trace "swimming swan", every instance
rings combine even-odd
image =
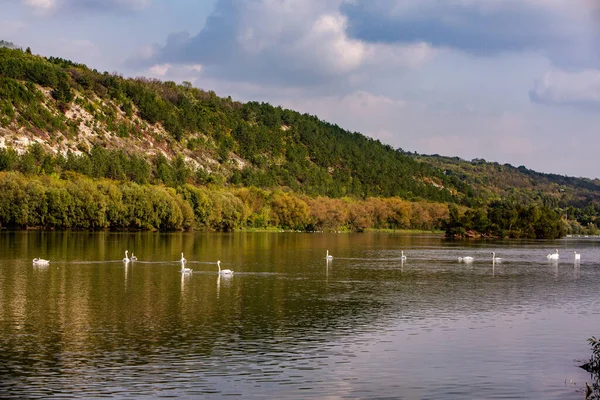
[[[406,260],[407,258],[404,254],[402,250],[401,252],[401,260]]]
[[[47,260],[39,258],[34,258],[33,260],[33,264],[36,265],[47,265],[49,264],[49,260]]]
[[[560,259],[559,258],[559,256],[558,249],[556,249],[554,254],[549,254],[547,255],[547,259],[556,260]]]
[[[333,258],[333,257],[331,254],[330,256],[327,249],[326,253],[326,257],[325,258],[329,260],[332,260]]]
[[[130,260],[128,256],[128,250],[125,251],[125,256],[122,261],[126,263],[130,262]]]
[[[184,258],[184,255],[182,251],[181,256],[180,262],[182,263],[186,263],[187,261],[188,260]]]
[[[574,259],[576,260],[580,260],[581,258],[581,254],[576,252],[575,250],[574,252]]]
[[[185,274],[186,273],[192,273],[192,269],[190,268],[186,268],[185,266],[185,262],[183,261],[181,261],[181,270],[180,272]]]
[[[220,266],[220,259],[217,263],[219,270],[219,275],[232,275],[234,271],[229,269],[224,269],[222,270]]]
[[[137,261],[138,259],[133,253],[132,251],[132,255],[130,259],[132,261]]]
[[[495,256],[495,252],[492,252],[492,260],[496,262],[501,262],[502,260],[502,258],[498,257]]]
[[[465,256],[467,257],[458,257],[458,261],[461,262],[469,263],[474,261],[474,258],[470,256]]]

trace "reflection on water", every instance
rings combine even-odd
[[[587,373],[577,368],[574,359],[590,357],[586,340],[600,325],[598,288],[600,283],[600,248],[597,241],[579,240],[512,242],[455,242],[433,237],[380,234],[259,234],[0,232],[0,398],[70,397],[188,397],[237,395],[243,398],[342,398],[513,398],[580,399]],[[130,264],[121,262],[125,248],[144,256]],[[224,267],[235,270],[235,277],[219,275],[215,262],[220,259]],[[181,273],[180,252],[184,252],[193,273]],[[50,266],[31,266],[32,257],[50,258]],[[458,256],[474,256],[473,262],[458,263]],[[557,260],[546,259],[557,247],[561,257]],[[336,258],[322,260],[327,249]],[[573,256],[575,250],[583,256],[577,263]],[[492,260],[492,250],[501,261]]]
[[[185,290],[186,281],[189,281],[191,278],[192,274],[188,273],[181,273],[181,292],[183,296],[184,288]]]

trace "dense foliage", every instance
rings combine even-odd
[[[320,198],[314,198],[280,190],[268,191],[257,188],[235,188],[201,187],[185,184],[175,189],[160,185],[140,184],[129,181],[118,181],[103,179],[93,179],[71,171],[65,171],[60,175],[25,175],[19,172],[0,172],[0,227],[60,229],[169,230],[179,230],[192,228],[219,231],[229,231],[242,228],[272,228],[294,230],[341,230],[360,231],[371,228],[386,229],[416,229],[431,230],[440,229],[442,222],[447,216],[447,209],[443,204],[427,202],[409,202],[396,198],[370,198],[363,200]]]
[[[474,208],[486,207],[491,203],[500,199],[520,204],[524,206],[534,204],[547,207],[560,213],[567,222],[566,233],[579,234],[600,234],[600,181],[583,178],[568,177],[560,175],[539,173],[528,169],[523,166],[515,167],[509,164],[500,164],[479,159],[467,161],[456,158],[437,156],[411,155],[416,159],[429,163],[443,170],[445,174],[455,177],[465,182],[472,190],[472,201],[468,204]]]
[[[457,207],[453,205],[449,207],[449,218],[444,224],[446,235],[450,237],[474,237],[478,236],[489,237],[496,237],[552,239],[562,237],[565,233],[566,227],[559,214],[548,207],[535,204],[524,206],[518,203],[509,201],[494,201],[485,208],[469,209],[461,216]]]
[[[34,179],[29,179],[18,173],[0,173],[0,190],[3,194],[0,198],[0,224],[5,227],[22,228],[26,227],[96,229],[153,229],[168,230],[185,229],[192,226],[193,216],[191,208],[175,190],[163,187],[151,187],[128,182],[119,184],[106,180],[95,181],[70,173],[65,174],[65,179],[58,179],[48,176],[44,176]]]

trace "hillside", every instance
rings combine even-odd
[[[95,179],[126,181],[141,185],[160,184],[179,189],[185,185],[207,186],[231,190],[248,187],[260,188],[267,197],[279,190],[289,191],[306,203],[315,198],[329,199],[346,198],[345,206],[331,204],[332,208],[345,209],[337,224],[353,225],[348,220],[352,208],[348,202],[362,202],[368,210],[376,206],[372,198],[400,199],[421,204],[412,214],[417,214],[424,204],[458,204],[462,213],[469,208],[484,208],[495,201],[546,207],[562,213],[567,209],[584,225],[596,222],[600,201],[600,182],[538,173],[523,168],[477,161],[469,162],[453,158],[406,153],[355,132],[351,132],[312,116],[258,102],[241,103],[194,87],[186,81],[181,85],[142,78],[128,79],[115,74],[103,73],[64,59],[42,57],[6,46],[0,49],[0,171],[19,171],[26,174],[49,174],[70,171]],[[370,211],[368,221],[379,221],[379,227],[412,227],[410,213],[405,211],[404,222],[399,223],[400,205],[377,217]],[[431,212],[439,222],[425,225],[439,229],[442,215],[437,209]],[[360,227],[378,226],[378,223],[365,222]]]
[[[477,159],[470,161],[466,161],[456,157],[445,157],[437,155],[414,155],[413,158],[418,161],[427,163],[433,167],[441,169],[445,174],[459,179],[473,189],[473,197],[478,199],[484,204],[494,199],[501,198],[513,198],[523,203],[538,202],[556,208],[584,208],[592,203],[596,205],[600,204],[600,180],[596,179],[578,178],[561,175],[536,172],[523,166],[515,167],[509,164],[503,164]]]
[[[75,154],[87,153],[96,145],[109,150],[120,150],[152,160],[161,154],[169,160],[181,156],[200,184],[210,180],[215,182],[268,187],[288,187],[295,191],[313,195],[366,197],[371,196],[399,196],[409,199],[420,198],[439,201],[457,201],[455,195],[468,189],[459,181],[444,175],[441,171],[358,133],[352,133],[308,115],[257,102],[242,103],[185,85],[144,79],[127,79],[106,73],[101,74],[84,66],[60,59],[45,58],[2,47],[0,55],[0,124],[3,128],[0,146],[9,146],[23,152],[31,142],[39,142],[45,150],[66,155],[69,150]]]

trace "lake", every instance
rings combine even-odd
[[[358,234],[260,233],[209,234],[205,233],[1,232],[0,237],[0,398],[210,398],[237,397],[245,399],[374,398],[423,399],[581,399],[588,374],[576,365],[591,356],[587,338],[600,334],[600,238],[572,238],[554,241],[449,241],[438,236],[373,233]],[[216,261],[235,271],[232,277],[218,276]],[[181,251],[194,273],[180,274]],[[139,260],[123,265],[124,250],[135,253]],[[32,266],[34,256],[51,260],[48,266]],[[561,256],[557,262],[545,258],[557,248]],[[459,256],[474,256],[474,263],[457,262]],[[581,263],[574,263],[574,250],[581,253]],[[493,264],[491,251],[504,260]],[[326,250],[335,258],[326,262]]]

